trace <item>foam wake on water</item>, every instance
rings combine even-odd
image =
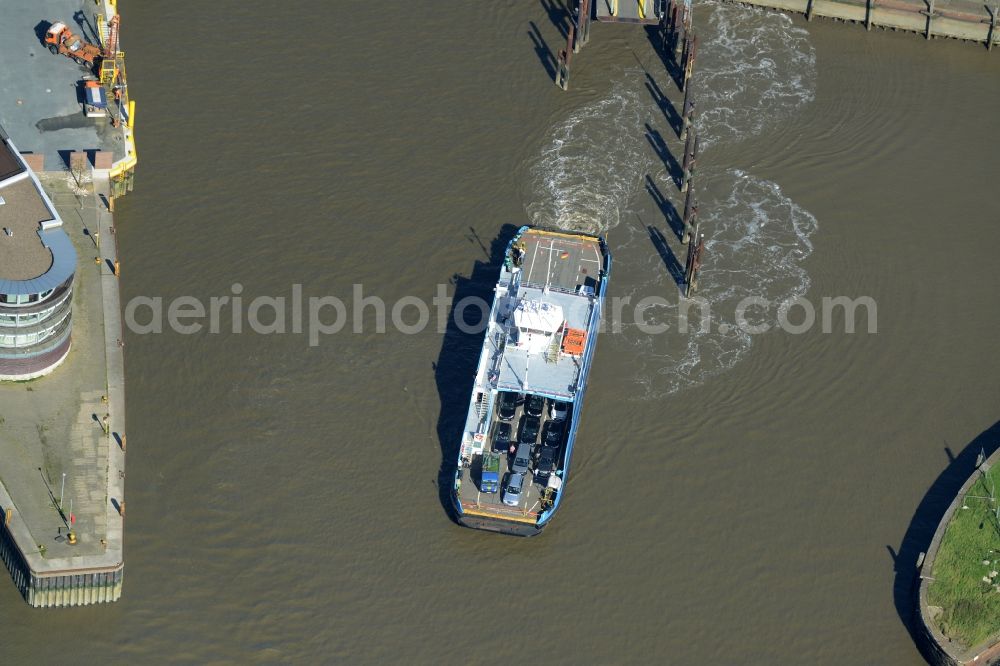
[[[652,230],[642,221],[650,202],[638,196],[647,176],[660,192],[677,192],[656,151],[654,134],[676,144],[643,75],[624,71],[606,96],[581,107],[554,126],[539,155],[529,163],[526,208],[531,224],[605,235],[620,225],[611,242],[617,257],[612,295],[631,298],[622,322],[607,322],[610,341],[641,387],[638,398],[651,399],[702,383],[736,364],[750,348],[754,336],[736,326],[736,305],[750,295],[776,304],[768,314],[772,321],[777,304],[805,294],[811,282],[801,263],[813,250],[810,238],[817,228],[817,220],[782,193],[778,185],[739,170],[699,169],[697,180],[701,227],[706,232],[706,254],[697,297],[706,303],[712,318],[706,330],[694,306],[686,333],[679,332],[679,290],[673,287],[676,273],[682,271],[684,257],[651,245]],[[789,118],[815,97],[815,53],[805,30],[795,27],[787,16],[708,0],[698,6],[695,20],[701,40],[694,87],[698,108],[698,129],[704,146],[730,143],[767,130]],[[667,301],[642,310],[645,324],[667,326],[666,333],[650,334],[634,322],[633,307],[646,296],[664,296]],[[663,229],[662,217],[653,226]]]
[[[619,324],[618,334],[609,335],[610,345],[634,358],[630,368],[642,390],[636,397],[651,400],[699,384],[735,365],[751,347],[753,335],[737,326],[737,306],[747,297],[765,298],[773,306],[749,311],[745,318],[752,324],[773,323],[779,304],[807,293],[811,279],[800,263],[813,252],[811,237],[818,227],[816,219],[782,193],[776,184],[735,169],[726,171],[704,170],[699,173],[700,223],[706,234],[705,268],[700,277],[696,298],[703,303],[689,306],[685,332],[678,289],[673,290],[668,258],[650,250],[649,228],[642,226],[631,228],[620,253],[633,256],[646,251],[648,258],[617,273],[627,273],[627,286],[617,294],[630,299]],[[632,316],[641,300],[652,296],[662,297],[662,301],[640,310],[645,331]],[[670,185],[665,173],[655,178],[662,187]],[[651,333],[649,327],[663,327],[663,332]],[[676,266],[682,265],[684,256],[675,256]],[[607,322],[608,330],[616,323]]]
[[[620,223],[622,214],[641,186],[641,178],[655,162],[642,130],[644,124],[652,122],[657,111],[636,75],[626,73],[606,97],[577,109],[553,129],[549,141],[529,167],[530,190],[527,194],[527,211],[531,224],[595,234],[605,234]]]
[[[816,56],[807,31],[794,25],[790,17],[784,14],[712,0],[699,4],[695,19],[695,26],[700,41],[692,91],[698,107],[697,123],[703,146],[738,140],[776,126],[815,98],[816,76]]]

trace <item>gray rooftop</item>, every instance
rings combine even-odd
[[[20,169],[11,169],[14,174],[0,182],[0,196],[3,202],[0,206],[0,294],[26,294],[39,293],[59,286],[75,273],[77,255],[70,240],[61,227],[62,223],[36,176],[23,161],[13,143],[8,140],[0,140],[0,166],[6,162],[17,165]]]
[[[550,358],[540,353],[530,354],[506,344],[500,365],[497,385],[499,389],[543,394],[571,401],[576,392],[579,370],[579,359],[563,354],[554,355]],[[544,293],[540,289],[521,286],[518,297],[536,300],[541,300],[561,306],[568,327],[587,330],[594,299],[588,296],[551,291]]]
[[[52,254],[43,244],[39,234],[41,222],[53,219],[44,201],[30,178],[23,178],[11,184],[0,183],[0,196],[4,202],[0,208],[0,279],[20,281],[38,277],[45,273],[52,265]]]

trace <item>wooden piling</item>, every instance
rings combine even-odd
[[[683,61],[684,65],[684,71],[682,88],[686,90],[689,80],[693,74],[693,70],[697,49],[697,36],[692,34],[685,36],[685,56]]]
[[[684,287],[685,285],[684,296],[689,298],[697,289],[698,274],[700,269],[704,250],[705,239],[704,234],[700,234],[696,223],[694,232],[697,242],[689,243],[685,272]]]
[[[996,5],[991,9],[987,6],[987,10],[990,14],[990,23],[986,42],[988,51],[991,51],[995,40],[996,29],[998,24],[998,14],[1000,14],[1000,5]]]
[[[696,131],[689,130],[686,142],[685,147],[682,165],[682,173],[681,192],[686,192],[694,172],[696,163],[699,141]]]
[[[694,197],[694,184],[690,183],[686,193],[683,217],[683,231],[681,241],[685,246],[689,243],[694,232],[694,225],[697,215],[697,203]]]
[[[682,109],[682,124],[679,138],[683,141],[686,141],[689,130],[693,123],[695,111],[695,104],[690,91],[690,85],[686,85],[684,89],[684,99]]]
[[[679,57],[683,46],[683,42],[680,38],[681,30],[681,24],[685,21],[682,17],[683,7],[675,5],[673,14],[672,25],[672,38],[674,53],[675,57]]]
[[[920,13],[925,14],[927,18],[926,21],[925,38],[929,40],[931,37],[932,22],[935,15],[934,7],[935,3],[935,0],[927,0],[929,9]]]
[[[669,47],[670,34],[672,27],[671,20],[675,7],[675,0],[669,0],[665,9],[660,18],[659,26],[660,49],[665,54]]]
[[[575,32],[575,26],[571,24],[568,29],[567,42],[567,47],[559,52],[558,57],[556,80],[556,84],[564,90],[568,90],[568,85],[570,62],[573,51]]]
[[[589,42],[592,10],[591,0],[579,0],[577,20],[577,38],[573,46],[573,51],[576,53]]]

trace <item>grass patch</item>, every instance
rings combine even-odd
[[[928,587],[928,604],[944,609],[936,620],[943,634],[964,643],[967,647],[974,647],[1000,631],[1000,572],[1000,526],[996,514],[998,504],[995,498],[1000,496],[1000,465],[980,477],[965,496],[963,504],[957,509],[946,530],[933,566],[933,580]]]

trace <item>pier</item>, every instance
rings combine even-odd
[[[113,210],[115,200],[132,190],[137,159],[134,136],[135,104],[128,94],[120,36],[120,19],[115,0],[56,0],[42,8],[27,0],[8,3],[0,30],[0,49],[6,66],[0,74],[0,85],[13,94],[0,101],[4,161],[11,166],[0,178],[0,196],[29,203],[0,209],[6,227],[19,224],[3,240],[37,244],[38,237],[52,254],[52,268],[33,281],[34,266],[22,274],[0,275],[0,292],[7,294],[0,350],[0,433],[0,555],[19,593],[33,607],[79,606],[116,601],[121,596],[124,570],[125,454],[124,336],[119,288],[124,266],[118,252]],[[91,66],[78,63],[60,53],[50,53],[42,39],[53,22],[62,22],[85,41],[99,46],[105,58]],[[107,103],[103,114],[86,114],[77,91],[100,88]],[[54,333],[33,323],[51,311],[51,302],[62,318]],[[52,274],[59,284],[32,297],[29,287]],[[10,307],[26,303],[23,312]],[[55,7],[59,15],[43,15]]]
[[[990,50],[1000,39],[997,29],[1000,4],[993,2],[977,2],[967,0],[731,0],[739,4],[793,12],[805,15],[808,21],[818,17],[863,25],[868,30],[874,28],[918,33],[928,39],[942,37],[982,43]]]

